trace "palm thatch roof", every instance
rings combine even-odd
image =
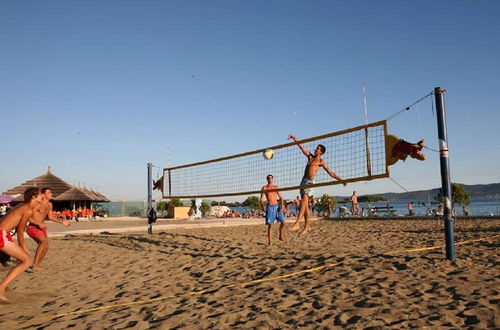
[[[93,190],[90,190],[84,187],[79,189],[81,189],[81,190],[90,196],[91,196],[95,199],[92,201],[99,202],[109,202],[110,200],[108,199],[103,195]]]
[[[97,201],[102,202],[110,202],[110,199],[109,199],[99,192],[98,192],[94,190],[92,190],[93,193],[97,195],[100,200]]]
[[[71,185],[53,174],[49,167],[46,173],[33,179],[29,180],[21,185],[11,189],[5,192],[7,194],[13,196],[18,195],[20,196],[15,197],[14,201],[19,202],[24,200],[23,194],[26,189],[31,187],[35,187],[42,188],[46,187],[50,188],[52,192],[54,197],[56,197],[59,195],[72,188],[72,185]]]
[[[95,201],[94,197],[90,195],[85,192],[80,188],[73,186],[73,187],[65,192],[54,198],[55,201]]]
[[[79,188],[68,183],[56,176],[52,173],[50,167],[49,167],[46,173],[33,179],[27,181],[21,185],[6,191],[5,193],[14,197],[14,202],[21,202],[24,200],[23,193],[28,187],[50,188],[53,194],[53,199],[57,201],[88,201],[109,202],[109,200],[103,195],[94,191],[91,191],[85,188]],[[76,197],[73,199],[69,198],[71,197]]]

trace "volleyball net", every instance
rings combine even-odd
[[[208,198],[232,196],[258,194],[266,183],[266,175],[273,174],[274,182],[282,191],[301,189],[300,183],[303,177],[307,159],[295,142],[291,142],[243,153],[225,157],[168,168],[164,168],[162,191],[164,198],[178,198],[182,199],[195,198]],[[318,171],[314,184],[307,187],[316,187],[389,177],[389,170],[386,160],[385,138],[387,134],[387,121],[377,122],[319,136],[303,139],[299,141],[306,149],[313,153],[317,145],[322,143],[326,148],[326,152],[322,157],[330,169],[344,180],[340,182],[330,177],[322,168]],[[263,152],[268,148],[274,151],[273,159],[267,160],[263,157]]]

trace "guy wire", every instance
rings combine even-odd
[[[417,197],[407,190],[407,189],[397,182],[391,177],[389,177],[393,182],[401,188],[411,197],[416,200],[420,204],[427,207],[428,206]]]
[[[398,111],[392,115],[387,118],[386,121],[388,121],[392,119],[400,114],[405,111],[409,111],[412,107],[425,99],[430,96],[434,94],[434,91],[431,91],[431,92],[421,98],[417,100],[413,103],[405,108]]]

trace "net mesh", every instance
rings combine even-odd
[[[272,160],[265,160],[262,154],[265,149],[249,152],[217,159],[164,169],[164,184],[163,197],[168,198],[185,198],[231,196],[252,194],[259,193],[262,186],[266,184],[265,178],[267,174],[273,174],[275,184],[279,186],[282,191],[286,190],[299,189],[307,162],[307,158],[294,142],[271,147],[275,151]],[[388,177],[388,169],[386,165],[385,144],[385,137],[387,133],[386,120],[376,123],[360,126],[346,130],[306,139],[300,141],[306,149],[313,153],[318,144],[323,144],[326,148],[326,152],[322,157],[330,169],[347,182],[361,181],[379,178]],[[320,169],[317,174],[314,186],[331,185],[341,183],[330,177],[324,170]]]

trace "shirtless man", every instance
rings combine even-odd
[[[351,211],[353,216],[359,216],[360,214],[360,210],[358,201],[356,191],[353,191],[353,193],[351,197],[351,201],[352,205]]]
[[[412,215],[414,214],[413,209],[413,201],[411,201],[407,206],[408,211],[408,215]]]
[[[267,192],[267,190],[278,189],[278,186],[273,184],[273,175],[270,174],[266,177],[268,184],[263,187],[261,191],[260,200],[262,208],[265,213],[266,223],[267,227],[268,245],[271,245],[272,235],[272,225],[276,220],[280,222],[279,235],[279,240],[284,241],[284,216],[282,212],[284,209],[284,199],[279,191]],[[264,201],[264,195],[266,196],[267,202],[267,207]],[[278,204],[278,197],[280,201],[280,204]]]
[[[71,225],[69,220],[59,220],[54,217],[52,210],[52,204],[50,201],[52,198],[52,192],[50,188],[41,188],[41,205],[33,214],[31,218],[27,221],[21,221],[18,232],[18,242],[27,254],[28,252],[24,237],[24,231],[34,240],[35,240],[38,246],[36,250],[32,270],[37,271],[41,269],[41,263],[45,256],[48,250],[48,237],[45,225],[43,229],[35,223],[44,223],[46,219],[67,226]]]
[[[326,152],[326,148],[321,144],[316,147],[314,155],[308,151],[302,144],[298,143],[298,139],[293,135],[289,135],[288,139],[295,141],[300,149],[308,159],[303,178],[300,184],[301,186],[314,184],[314,179],[320,167],[323,167],[328,174],[333,178],[342,182],[342,179],[331,170],[329,168],[326,163],[321,157]],[[311,231],[310,218],[309,199],[313,194],[313,188],[304,188],[300,190],[301,200],[300,210],[296,221],[290,229],[292,231],[299,230],[301,218],[304,217],[305,221],[305,224],[301,234]]]
[[[5,294],[8,285],[18,276],[30,266],[31,260],[28,254],[18,245],[13,242],[9,232],[14,228],[18,228],[21,222],[26,221],[31,218],[33,213],[40,205],[41,194],[39,188],[28,188],[24,193],[24,199],[25,203],[20,204],[15,207],[6,215],[0,219],[0,251],[21,261],[13,268],[10,271],[0,284],[0,301],[9,302]],[[41,228],[45,228],[44,222],[36,222]]]
[[[328,210],[325,216],[326,218],[330,218],[332,214],[333,208],[333,203],[331,199],[332,198],[328,198],[326,201],[327,206]]]

